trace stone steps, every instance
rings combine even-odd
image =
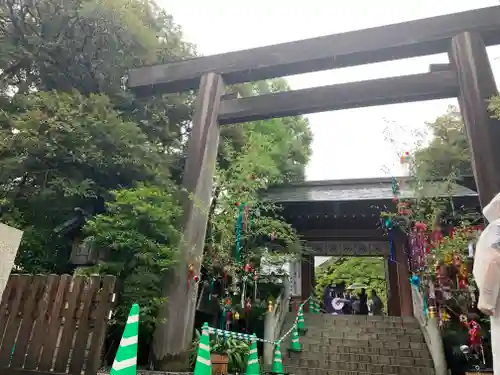
[[[286,338],[282,344],[285,372],[297,375],[367,375],[371,374],[400,375],[434,375],[433,363],[418,323],[414,318],[387,317],[318,315],[305,314],[304,320],[307,331],[305,335],[300,337],[302,351],[297,353],[285,351],[290,341],[290,337]],[[295,313],[291,313],[286,317],[283,333],[287,331],[293,325],[295,318]]]
[[[368,356],[372,355],[386,357],[411,357],[415,359],[421,359],[430,360],[430,355],[426,347],[426,350],[418,349],[394,349],[378,347],[357,347],[341,345],[334,345],[326,346],[315,344],[301,343],[303,352],[298,354],[307,353],[308,357],[313,358],[340,355],[354,354]],[[281,348],[285,349],[289,346],[284,344]],[[295,353],[291,353],[293,357]]]
[[[306,327],[327,327],[331,326],[350,327],[371,327],[383,329],[390,328],[420,329],[418,322],[414,318],[388,317],[348,315],[336,315],[338,316],[324,314],[320,315],[308,314],[304,314],[304,319],[306,323]],[[289,313],[286,322],[291,325],[295,319],[294,313]]]
[[[423,342],[422,332],[409,334],[400,333],[396,334],[376,333],[368,333],[347,331],[322,331],[308,330],[306,338],[313,338],[319,342],[328,341],[332,344],[332,340],[348,339],[349,340],[371,340],[386,341],[395,340],[408,342]]]
[[[393,334],[400,335],[413,334],[420,335],[422,330],[419,327],[415,328],[390,327],[382,328],[378,328],[370,326],[341,326],[337,325],[324,327],[320,327],[309,324],[308,331],[325,336],[339,332],[346,332],[360,334],[382,334],[393,335]],[[291,324],[287,325],[287,328],[291,327]]]
[[[398,366],[372,365],[366,367],[358,366],[360,364],[353,363],[353,364],[342,362],[336,362],[335,367],[325,368],[300,367],[284,365],[284,372],[295,375],[374,375],[378,374],[382,375],[434,375],[434,369],[430,368],[426,368]]]
[[[346,363],[352,363],[366,365],[385,365],[400,366],[423,367],[429,368],[432,364],[432,361],[428,359],[421,359],[409,357],[396,357],[373,355],[347,354],[330,354],[315,358],[310,356],[306,359],[296,355],[297,353],[293,353],[287,360],[287,364],[299,367],[324,368],[332,368],[331,363],[341,362]]]
[[[389,339],[383,340],[354,339],[356,338],[348,339],[343,338],[313,337],[301,337],[301,343],[308,344],[315,344],[323,346],[337,345],[337,347],[341,345],[355,347],[372,347],[392,349],[412,349],[423,350],[428,348],[422,337],[421,342],[415,342],[404,340]]]

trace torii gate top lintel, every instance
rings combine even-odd
[[[163,65],[132,69],[129,74],[128,86],[139,94],[146,95],[177,92],[198,88],[201,76],[207,73],[213,72],[222,75],[226,84],[234,84],[337,68],[448,52],[450,48],[450,39],[456,35],[466,31],[480,33],[486,45],[500,44],[500,6],[494,6],[469,11],[360,30],[268,46],[190,59]]]

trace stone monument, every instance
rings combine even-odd
[[[0,293],[0,302],[4,290],[8,281],[10,273],[13,267],[15,258],[23,235],[23,231],[14,228],[1,223],[0,224]]]

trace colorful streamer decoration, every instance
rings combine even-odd
[[[235,251],[235,255],[236,261],[240,262],[241,256],[241,233],[243,228],[244,218],[245,209],[246,205],[240,202],[237,202],[236,205],[239,209],[238,217],[236,227]]]

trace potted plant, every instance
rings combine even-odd
[[[211,356],[210,356],[212,367],[212,375],[228,375],[228,367],[229,357],[227,352],[228,350],[228,340],[220,337],[216,337],[211,343],[210,347],[211,349]]]
[[[235,373],[244,371],[245,368],[249,350],[249,344],[244,341],[232,338],[227,338],[217,337],[211,344],[211,351],[212,373],[214,375],[226,375],[230,372]]]

